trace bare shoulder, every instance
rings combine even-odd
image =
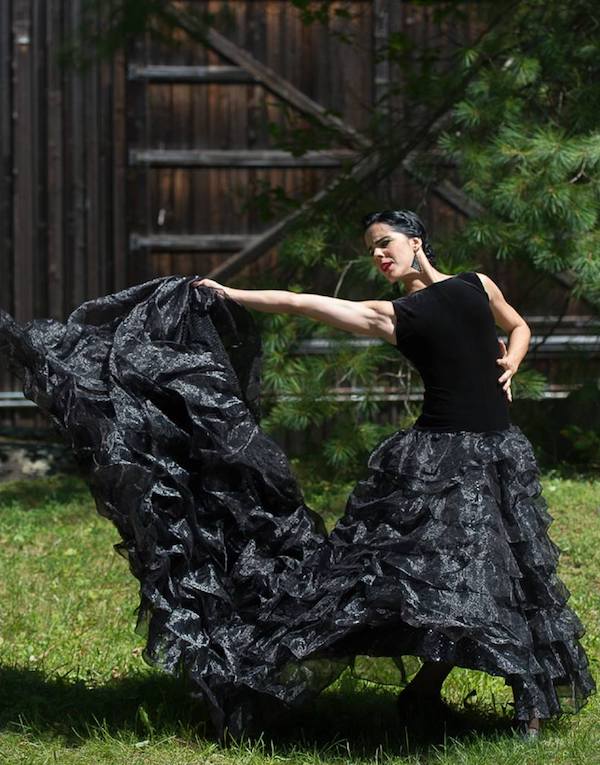
[[[499,289],[493,280],[485,274],[478,272],[474,272],[479,278],[482,283],[482,285],[488,296],[490,302],[495,291],[494,288]]]

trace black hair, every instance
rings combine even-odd
[[[436,257],[429,241],[427,232],[423,223],[417,214],[409,210],[384,210],[386,211],[373,212],[369,213],[363,217],[362,222],[364,232],[374,223],[383,223],[388,225],[396,231],[403,233],[407,235],[421,238],[423,250],[430,263],[434,265]]]

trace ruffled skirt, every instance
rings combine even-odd
[[[343,516],[328,535],[321,517],[307,506],[283,451],[260,429],[260,337],[247,310],[207,288],[190,289],[190,279],[172,277],[143,284],[80,306],[64,324],[41,319],[20,327],[0,311],[0,342],[23,380],[25,393],[49,415],[72,446],[88,479],[99,512],[114,523],[122,539],[116,546],[141,584],[136,630],[145,637],[144,660],[170,673],[188,677],[194,695],[204,699],[218,733],[241,734],[269,704],[299,705],[322,691],[361,655],[393,657],[401,684],[411,673],[410,657],[446,662],[504,677],[513,689],[517,719],[544,718],[579,709],[596,688],[580,641],[585,629],[567,602],[570,594],[556,573],[559,551],[546,532],[551,520],[539,481],[539,471],[531,444],[516,424],[503,431],[438,433],[407,428],[383,440],[370,455],[368,476],[353,488]]]

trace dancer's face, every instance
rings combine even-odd
[[[416,252],[421,245],[421,239],[417,237],[410,237],[403,233],[396,231],[386,223],[377,222],[373,224],[365,231],[364,238],[366,246],[373,259],[378,270],[392,283],[411,270],[411,266]]]

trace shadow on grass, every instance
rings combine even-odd
[[[21,668],[0,667],[0,682],[3,692],[0,698],[0,731],[27,731],[28,736],[47,738],[49,733],[62,739],[65,746],[78,747],[87,739],[108,734],[112,737],[129,736],[139,739],[174,737],[190,745],[204,741],[236,745],[235,738],[219,740],[203,703],[190,697],[186,681],[164,675],[134,676],[119,679],[100,687],[90,688],[81,681],[46,676],[41,670]],[[353,691],[329,690],[310,703],[291,709],[261,694],[256,709],[260,712],[259,723],[245,733],[241,740],[247,744],[267,745],[269,752],[284,752],[290,749],[326,752],[330,757],[339,754],[370,758],[380,748],[390,755],[402,756],[475,734],[492,737],[511,733],[508,718],[492,717],[470,710],[458,715],[460,724],[445,728],[431,728],[424,737],[410,721],[402,723],[397,716],[393,694],[369,688]]]

